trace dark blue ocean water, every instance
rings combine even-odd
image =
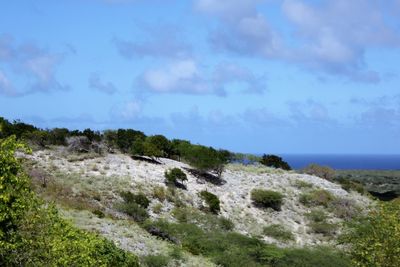
[[[317,164],[330,166],[331,168],[338,169],[358,169],[381,170],[400,170],[400,155],[316,155],[308,154],[304,155],[296,154],[281,154],[280,156],[294,169],[299,169],[304,167],[311,163],[317,163]]]

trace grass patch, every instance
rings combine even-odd
[[[331,193],[326,190],[322,189],[315,189],[313,191],[301,194],[299,200],[303,205],[310,207],[317,206],[321,206],[328,207],[328,206],[335,198]]]
[[[290,241],[294,240],[294,235],[287,229],[284,226],[276,224],[272,224],[274,225],[270,225],[263,228],[263,234],[273,238],[280,241]]]

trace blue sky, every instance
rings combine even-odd
[[[91,128],[96,129],[134,128],[149,134],[163,134],[170,138],[183,138],[199,143],[241,152],[264,153],[323,153],[400,154],[400,0],[189,0],[71,0],[65,1],[17,0],[0,2],[0,115],[12,120],[19,119],[43,127]]]

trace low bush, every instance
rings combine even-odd
[[[177,242],[181,244],[182,248],[195,255],[202,255],[206,257],[210,257],[213,262],[220,266],[233,267],[241,267],[245,266],[254,267],[268,266],[287,267],[318,267],[322,266],[333,267],[339,266],[347,267],[351,266],[347,257],[344,255],[328,248],[318,249],[281,249],[276,246],[267,244],[258,239],[246,236],[238,233],[215,231],[205,231],[196,225],[184,223],[170,223],[162,221],[148,222],[144,227],[152,231],[157,228],[157,233],[161,233],[164,237]]]
[[[330,223],[328,221],[328,217],[326,213],[321,209],[316,209],[309,212],[311,213],[306,214],[306,217],[311,221],[308,225],[311,229],[313,233],[322,234],[326,236],[331,236],[334,234],[338,227],[336,224]]]
[[[294,240],[294,236],[291,232],[281,225],[276,224],[272,224],[274,225],[267,226],[263,228],[263,234],[273,238],[280,241],[287,241]]]
[[[348,192],[353,191],[357,192],[361,194],[365,194],[366,192],[366,190],[361,182],[353,181],[347,178],[339,176],[340,177],[335,178],[335,181],[339,183],[343,189],[347,191]]]
[[[331,181],[335,175],[335,171],[331,168],[328,166],[323,166],[316,164],[313,163],[305,167],[301,172],[304,173],[311,175],[317,176],[324,179]]]
[[[323,189],[315,189],[313,191],[301,194],[299,199],[300,203],[309,207],[316,206],[321,206],[328,207],[329,203],[333,201],[335,198],[331,193]]]
[[[312,188],[313,186],[313,184],[300,180],[297,180],[294,182],[294,186],[300,189],[307,188]]]
[[[165,175],[166,181],[168,185],[174,185],[181,184],[188,179],[187,178],[186,174],[180,169],[178,168],[174,168],[166,171],[165,170]]]
[[[260,207],[267,208],[271,208],[277,211],[280,211],[283,200],[283,196],[281,193],[269,190],[255,189],[254,188],[251,192],[251,199],[255,205]]]
[[[126,192],[121,192],[120,194],[126,203],[135,203],[140,206],[146,209],[149,206],[150,202],[148,198],[142,193],[134,194],[128,191]]]
[[[360,214],[360,209],[353,200],[349,199],[341,198],[337,198],[333,200],[328,204],[328,209],[338,217],[345,220],[346,221],[348,221],[356,217]]]
[[[190,223],[198,225],[205,231],[231,231],[234,227],[233,222],[227,218],[217,216],[213,214],[208,213],[204,213],[196,209],[188,207],[184,207],[182,208],[176,208],[172,210],[172,214],[177,221],[181,223]]]
[[[124,202],[117,205],[117,209],[122,212],[132,217],[135,221],[140,222],[142,222],[149,217],[149,214],[148,214],[146,209],[139,205],[135,203],[128,203]]]
[[[143,257],[142,260],[143,265],[147,267],[166,267],[169,263],[171,259],[167,256],[161,255],[149,255]]]
[[[94,210],[91,212],[99,218],[104,218],[105,216],[104,212],[100,211],[102,210],[97,209],[95,210]]]
[[[147,198],[143,193],[134,194],[130,192],[121,192],[120,194],[121,196],[124,200],[124,202],[117,205],[117,209],[122,212],[125,213],[130,216],[136,221],[138,222],[142,222],[149,217],[146,208],[149,206],[150,202]]]
[[[311,222],[309,225],[313,232],[318,234],[322,234],[326,236],[332,236],[336,231],[338,227],[338,225],[324,221],[320,222]]]
[[[220,210],[220,202],[217,196],[214,194],[207,191],[201,191],[199,194],[201,198],[205,201],[208,206],[208,210],[213,213],[217,214]]]
[[[166,199],[167,195],[165,188],[162,186],[156,186],[155,188],[154,186],[153,193],[153,197],[158,199],[161,203],[162,202]]]

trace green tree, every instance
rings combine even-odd
[[[186,175],[181,169],[177,168],[175,168],[165,171],[165,176],[167,183],[171,185],[175,185],[178,183],[182,183],[187,180],[187,176]]]
[[[224,167],[228,160],[226,157],[225,152],[221,153],[211,147],[207,147],[199,145],[191,145],[187,146],[183,152],[183,157],[188,163],[199,171],[204,172],[213,171],[220,177],[224,168]]]
[[[261,159],[260,162],[262,164],[269,167],[279,168],[285,170],[291,170],[291,168],[288,163],[281,158],[281,157],[274,155],[268,155],[264,154]]]
[[[150,136],[146,138],[146,142],[148,142],[155,146],[161,153],[163,157],[169,157],[171,156],[172,148],[171,143],[165,136],[161,135],[153,135],[155,136]]]

